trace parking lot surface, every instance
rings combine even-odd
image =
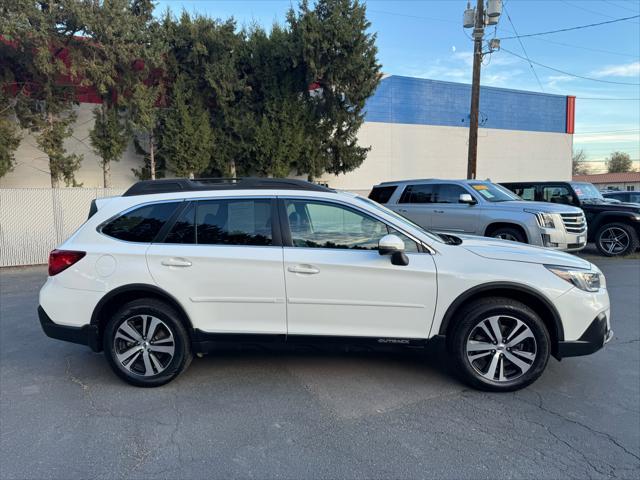
[[[222,353],[195,360],[188,371],[172,383],[158,389],[141,389],[126,385],[114,376],[101,354],[92,353],[88,348],[46,338],[40,328],[36,313],[38,291],[46,276],[45,267],[0,270],[0,475],[1,479],[150,478],[557,478],[639,478],[640,469],[640,260],[590,258],[605,271],[611,296],[614,338],[605,349],[590,356],[556,361],[552,358],[542,378],[525,390],[509,394],[489,394],[468,389],[447,371],[446,357],[436,354],[350,352],[265,352],[248,350]]]

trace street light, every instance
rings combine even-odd
[[[467,179],[476,179],[477,169],[477,149],[480,84],[481,65],[483,56],[482,47],[485,25],[497,25],[502,11],[502,0],[487,0],[485,9],[485,0],[477,0],[477,7],[472,9],[469,1],[463,15],[463,28],[473,28],[474,50],[470,116]],[[490,42],[487,54],[499,49],[500,40],[494,39]]]

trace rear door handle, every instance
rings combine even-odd
[[[442,210],[434,210],[434,213],[438,213],[440,214],[445,212]]]
[[[170,259],[165,259],[161,261],[161,264],[165,266],[174,267],[188,267],[192,266],[192,262],[186,259],[182,258],[168,258]]]
[[[407,213],[407,210],[405,209],[398,209],[398,212],[403,213]]]
[[[292,266],[288,267],[288,271],[293,273],[308,274],[317,274],[321,272],[318,268],[311,265],[295,265],[297,266]]]

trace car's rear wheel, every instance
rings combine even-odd
[[[476,388],[493,391],[511,391],[523,388],[534,382],[542,374],[547,363],[550,351],[550,339],[547,329],[537,313],[523,303],[506,298],[494,297],[475,301],[465,307],[460,313],[449,343],[449,347],[459,374],[465,382]]]
[[[104,332],[104,351],[110,365],[116,374],[130,384],[145,387],[156,387],[167,383],[172,380],[188,367],[192,359],[192,355],[188,334],[181,321],[179,314],[169,305],[154,299],[139,299],[126,304],[109,319]]]
[[[516,228],[510,227],[503,227],[493,230],[489,236],[500,239],[505,240],[519,242],[523,243],[527,243],[526,237],[521,231]]]
[[[639,244],[638,236],[634,228],[629,225],[622,223],[609,223],[600,227],[596,233],[595,239],[596,247],[602,255],[609,256],[617,256],[626,255],[632,253],[638,248]]]

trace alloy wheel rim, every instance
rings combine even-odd
[[[494,382],[507,382],[515,380],[523,375],[531,368],[537,356],[537,345],[534,335],[529,326],[520,320],[511,316],[498,315],[484,318],[471,330],[466,342],[466,356],[471,366],[481,377]]]
[[[628,233],[620,227],[610,227],[603,231],[600,237],[600,245],[604,251],[610,254],[618,254],[624,252],[628,248],[630,241]]]
[[[132,374],[147,377],[159,374],[165,370],[171,362],[175,353],[175,343],[173,333],[166,323],[156,317],[149,315],[135,315],[122,322],[118,328],[114,337],[113,344],[116,359],[125,370]]]

